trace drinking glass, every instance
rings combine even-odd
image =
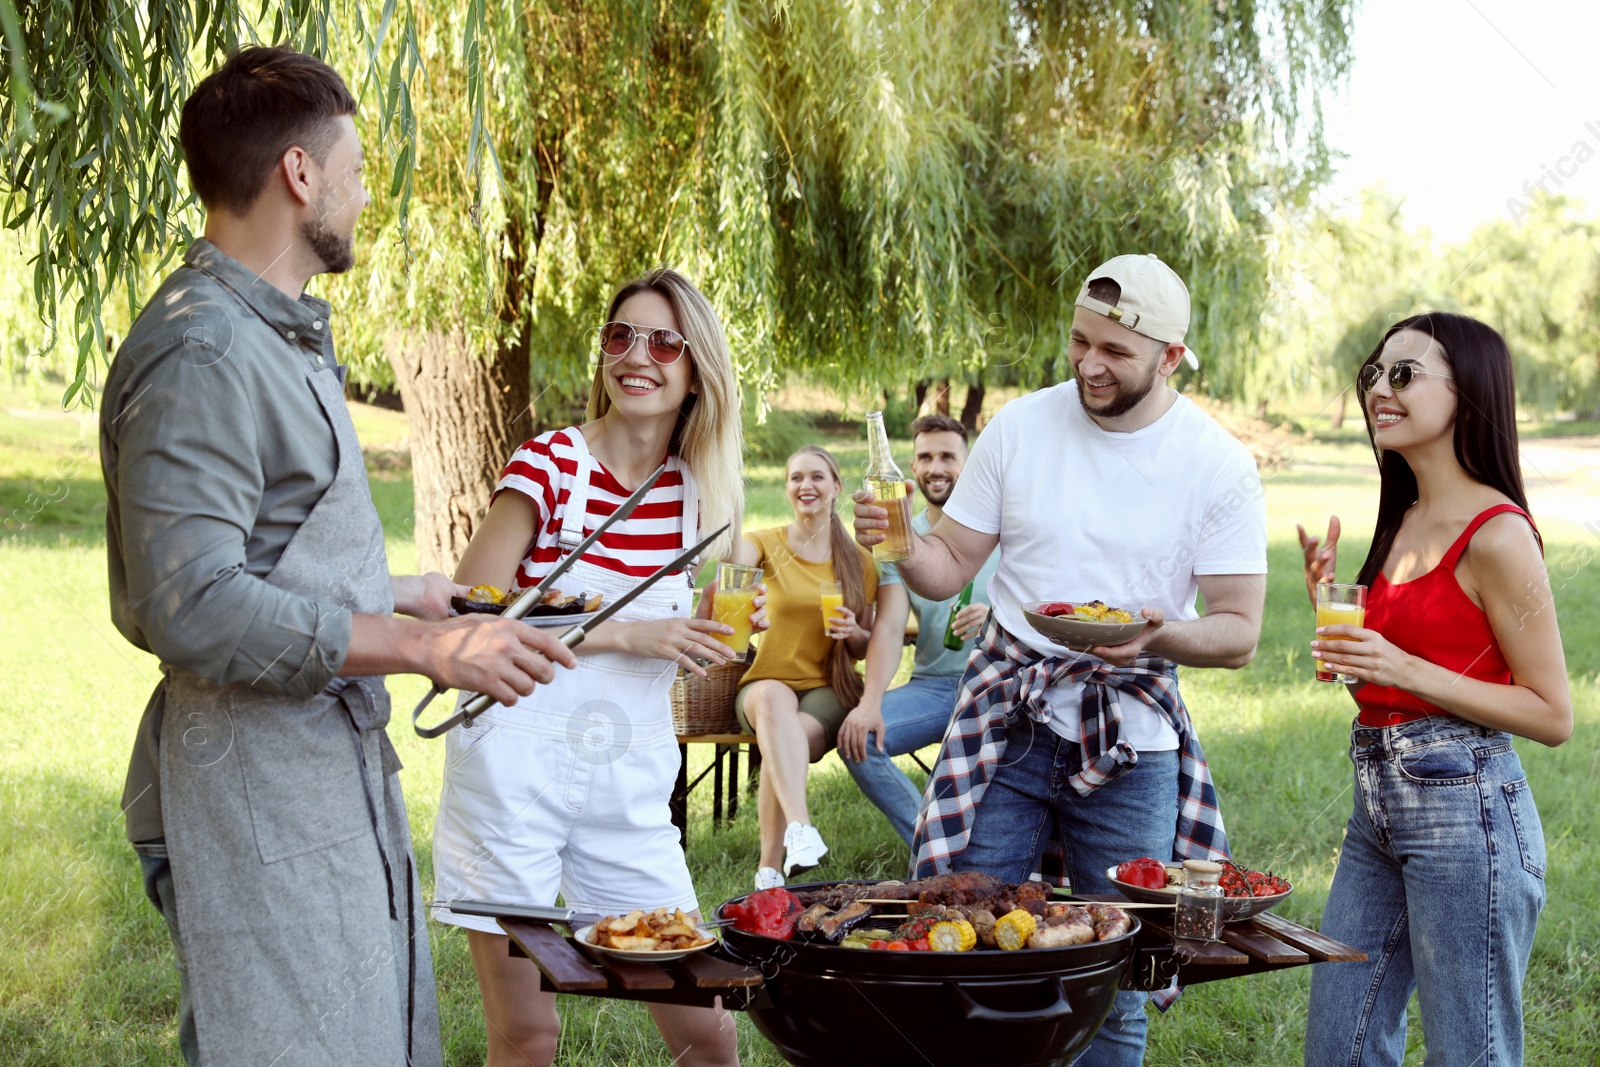
[[[1363,627],[1367,586],[1355,584],[1321,583],[1317,585],[1316,626],[1347,625]],[[1317,660],[1316,677],[1318,681],[1351,685],[1360,680],[1352,676],[1328,670],[1322,660]],[[1320,637],[1324,641],[1345,640],[1341,638]]]
[[[752,634],[751,616],[755,610],[755,599],[764,575],[761,568],[723,562],[717,566],[717,586],[713,603],[713,620],[734,627],[734,633],[713,635],[737,654],[743,655],[747,652]]]
[[[835,613],[843,604],[842,590],[841,583],[837,581],[827,581],[820,583],[820,597],[824,631],[826,632],[831,621],[834,621]]]

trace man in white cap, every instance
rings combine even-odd
[[[1259,638],[1265,591],[1266,533],[1261,483],[1251,454],[1216,422],[1168,385],[1185,356],[1191,306],[1184,282],[1154,255],[1122,255],[1090,273],[1076,300],[1068,351],[1076,378],[1008,403],[982,432],[940,520],[897,567],[905,583],[923,597],[942,598],[962,588],[998,545],[1002,554],[989,590],[993,610],[963,676],[956,712],[923,802],[913,849],[917,877],[945,870],[982,870],[1014,883],[1036,871],[1081,893],[1110,892],[1107,869],[1134,858],[1215,858],[1227,850],[1210,776],[1178,687],[1177,666],[1239,668],[1251,661]],[[1047,639],[1027,622],[1025,603],[1096,601],[1133,611],[1145,626],[1127,643],[1077,653]],[[1123,992],[1078,1067],[1137,1066],[1143,1059],[1146,993]],[[857,541],[868,548],[882,540],[887,513],[856,494]]]

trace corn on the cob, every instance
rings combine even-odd
[[[929,947],[935,951],[967,951],[973,949],[976,943],[976,931],[966,919],[940,921],[928,933]]]
[[[995,936],[998,946],[1004,950],[1014,950],[1024,948],[1028,938],[1033,932],[1037,925],[1033,916],[1025,910],[1016,909],[999,918],[995,924]]]

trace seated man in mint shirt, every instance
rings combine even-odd
[[[998,561],[997,549],[975,576],[970,604],[956,615],[955,630],[963,645],[958,651],[944,646],[951,608],[960,595],[931,601],[906,588],[894,564],[882,564],[879,595],[879,624],[874,626],[865,661],[865,688],[861,700],[841,726],[837,742],[840,756],[865,795],[887,816],[896,833],[910,846],[922,792],[891,758],[941,742],[951,717],[971,646],[970,638],[978,633],[988,614],[988,584]],[[966,426],[946,415],[921,416],[912,425],[914,452],[912,475],[929,506],[912,520],[917,533],[926,534],[939,519],[969,454]],[[919,626],[912,676],[905,685],[886,691],[900,664],[908,611],[916,609]]]

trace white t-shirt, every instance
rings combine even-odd
[[[1109,433],[1091,420],[1081,405],[1074,380],[1015,399],[1000,410],[979,436],[943,512],[974,531],[999,535],[1000,561],[987,595],[999,622],[1015,637],[1044,655],[1077,656],[1031,628],[1020,608],[1025,601],[1101,601],[1126,609],[1160,608],[1168,621],[1197,619],[1198,575],[1264,574],[1267,569],[1264,492],[1253,458],[1243,445],[1181,394],[1155,423],[1130,433]],[[1177,748],[1177,736],[1159,713],[1137,701],[1123,700],[1123,737],[1141,752]],[[1050,726],[1073,741],[1080,737],[1081,683],[1068,683],[1049,690]]]

